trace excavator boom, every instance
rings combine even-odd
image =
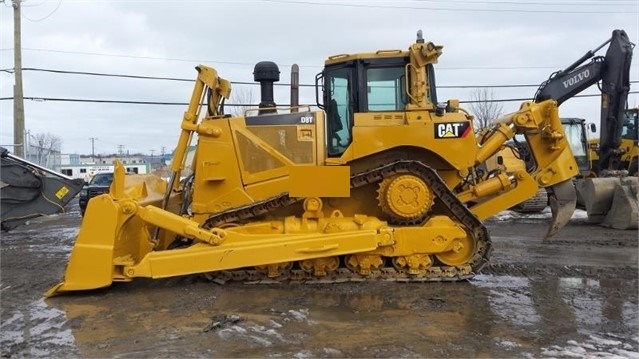
[[[557,101],[559,105],[596,83],[601,82],[601,96],[600,139],[598,171],[608,169],[612,163],[617,162],[615,158],[619,156],[617,149],[620,145],[627,101],[630,85],[630,67],[634,45],[623,30],[614,30],[610,39],[593,50],[589,51],[577,61],[563,70],[553,73],[548,80],[541,84],[534,97],[534,101],[538,102],[550,99]],[[593,57],[598,50],[602,49],[605,45],[609,45],[605,55]],[[581,65],[587,60],[592,58],[591,63]]]

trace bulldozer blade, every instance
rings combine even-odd
[[[102,195],[91,200],[91,209],[84,218],[68,263],[63,281],[47,291],[44,295],[48,297],[65,292],[79,290],[95,289],[110,286],[113,280],[113,266],[114,250],[116,239],[116,230],[118,226],[118,210],[116,206],[108,195]]]
[[[575,188],[571,178],[570,179],[554,185],[550,187],[549,196],[549,202],[552,214],[552,222],[544,239],[548,239],[552,236],[567,224],[571,218],[576,208],[577,196]]]

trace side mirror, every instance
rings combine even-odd
[[[595,124],[594,123],[590,123],[590,131],[594,133],[595,132],[597,131],[597,128]]]

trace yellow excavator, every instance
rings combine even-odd
[[[638,108],[624,110],[617,117],[613,117],[614,121],[608,121],[622,126],[610,132],[601,131],[599,138],[589,139],[588,144],[591,169],[588,177],[584,177],[576,181],[578,199],[583,199],[583,204],[587,212],[589,222],[617,229],[637,229],[639,225],[639,182],[637,166],[639,152],[638,141]],[[602,119],[602,128],[607,123]]]
[[[622,120],[622,130],[619,145],[617,148],[618,157],[611,167],[616,170],[627,170],[630,176],[637,176],[639,172],[638,168],[639,148],[638,144],[639,134],[639,108],[632,108],[624,110],[624,116]],[[593,138],[588,141],[589,145],[592,170],[595,177],[599,175],[599,164],[600,138]]]
[[[305,106],[278,107],[273,100],[273,83],[279,80],[278,65],[267,61],[256,64],[253,77],[261,84],[260,108],[235,118],[224,114],[224,100],[229,98],[232,86],[210,67],[200,66],[190,102],[181,122],[181,132],[172,163],[173,172],[168,183],[150,176],[126,175],[119,164],[109,193],[90,199],[63,281],[49,290],[46,295],[105,287],[140,277],[161,278],[202,273],[217,281],[336,282],[376,279],[395,281],[455,281],[471,278],[488,264],[493,246],[483,220],[534,195],[540,187],[549,188],[553,220],[546,236],[551,236],[568,222],[575,208],[576,197],[572,179],[579,171],[561,125],[556,101],[524,102],[518,110],[495,121],[493,127],[479,138],[474,135],[472,117],[453,99],[441,104],[437,99],[434,67],[444,47],[424,40],[419,30],[416,41],[406,50],[382,50],[371,53],[342,54],[329,57],[322,72],[316,76],[317,112]],[[519,170],[511,173],[482,170],[483,163],[518,133],[525,137],[536,165],[533,171]],[[192,140],[198,140],[194,154],[186,156]]]
[[[541,84],[534,97],[534,103],[551,99],[556,100],[559,105],[594,84],[599,84],[601,95],[600,138],[587,141],[585,120],[567,118],[562,120],[567,137],[580,168],[580,174],[575,179],[579,203],[586,209],[589,221],[618,229],[636,229],[639,221],[639,205],[637,199],[639,183],[637,176],[637,109],[626,109],[628,94],[630,87],[630,67],[634,45],[623,30],[614,30],[610,38],[595,49],[588,52],[565,69],[553,73],[548,80]],[[528,167],[534,166],[534,160],[525,154],[529,152],[526,142],[522,141],[498,154],[506,159],[515,157],[523,159]],[[521,211],[534,211],[543,209],[545,205],[540,195],[516,205],[513,209]],[[596,52],[608,45],[605,56],[595,56]]]

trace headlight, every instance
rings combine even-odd
[[[82,189],[79,194],[80,197],[86,197],[87,195],[87,191],[86,189]]]

